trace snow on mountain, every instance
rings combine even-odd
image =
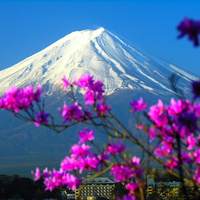
[[[9,86],[14,85],[18,87],[26,86],[30,84],[36,87],[39,84],[46,85],[45,87],[48,94],[52,94],[57,88],[64,75],[71,81],[73,80],[75,73],[78,77],[82,74],[88,73],[92,74],[96,78],[102,80],[105,86],[106,94],[110,94],[117,90],[129,88],[135,90],[140,89],[144,89],[156,94],[160,92],[163,93],[172,92],[167,78],[173,73],[177,74],[180,77],[179,86],[186,91],[190,90],[190,81],[197,79],[197,77],[180,69],[177,67],[169,63],[149,54],[140,52],[125,43],[116,36],[103,28],[100,28],[96,30],[87,30],[74,32],[59,40],[43,50],[33,55],[13,66],[4,70],[0,71],[0,93],[2,94]]]

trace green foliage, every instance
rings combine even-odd
[[[0,199],[4,199],[13,198],[18,199],[22,198],[25,200],[31,200],[35,199],[40,200],[48,198],[57,198],[57,199],[61,198],[61,195],[60,190],[57,189],[52,192],[46,191],[45,192],[45,187],[42,180],[39,180],[35,182],[31,179],[26,177],[21,177],[18,175],[9,176],[7,175],[0,175]]]

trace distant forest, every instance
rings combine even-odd
[[[36,200],[52,198],[62,199],[61,193],[59,189],[52,191],[54,192],[45,191],[45,187],[43,183],[43,180],[34,181],[33,179],[25,177],[21,177],[18,175],[14,175],[10,176],[6,175],[0,175],[0,199],[16,198],[17,199],[31,200],[34,199]]]

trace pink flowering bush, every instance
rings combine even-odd
[[[90,74],[86,74],[79,77],[75,77],[71,84],[64,75],[62,82],[62,88],[72,99],[73,103],[69,105],[65,101],[62,108],[58,108],[63,119],[61,124],[55,124],[50,113],[45,113],[44,104],[39,100],[42,95],[41,85],[35,90],[30,86],[20,89],[11,86],[0,99],[0,108],[12,112],[17,117],[25,121],[30,121],[34,122],[36,126],[44,125],[58,133],[62,132],[70,126],[81,123],[86,125],[85,129],[78,132],[79,141],[71,147],[70,156],[66,156],[61,162],[59,170],[46,168],[42,171],[38,168],[32,173],[36,180],[43,178],[46,189],[51,191],[58,187],[75,189],[76,188],[83,188],[81,176],[84,172],[91,172],[94,174],[93,178],[109,171],[116,182],[125,182],[125,188],[130,192],[122,199],[130,200],[134,200],[138,197],[144,198],[145,178],[146,174],[155,173],[155,169],[146,168],[143,161],[134,155],[127,155],[127,143],[137,146],[141,149],[144,154],[148,156],[148,159],[153,160],[162,167],[165,174],[170,173],[180,178],[183,184],[183,189],[187,198],[184,182],[187,182],[198,187],[200,186],[200,139],[199,132],[200,104],[197,100],[200,96],[200,81],[193,82],[192,86],[194,97],[192,101],[187,99],[180,99],[176,101],[172,98],[169,105],[164,105],[160,98],[157,104],[148,108],[148,103],[143,101],[143,98],[130,102],[130,110],[135,120],[136,125],[138,132],[144,132],[149,139],[147,143],[139,139],[122,124],[112,113],[111,107],[106,104],[104,95],[103,84],[100,80],[95,80]],[[193,40],[196,47],[199,43],[198,38],[200,31],[199,21],[195,22],[186,18],[177,28],[181,33],[179,37],[189,34],[189,40]],[[95,128],[102,127],[101,131],[108,135],[109,140],[102,149],[95,144],[95,131],[90,129],[87,124],[93,125]],[[74,88],[79,88],[84,94],[84,104],[81,104],[76,98],[74,94]],[[145,111],[149,123],[144,123],[140,118]]]

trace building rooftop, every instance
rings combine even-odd
[[[94,178],[87,184],[115,184],[115,181],[114,181],[107,177],[96,177],[98,178]],[[89,181],[90,177],[85,178],[83,179],[83,183]]]

